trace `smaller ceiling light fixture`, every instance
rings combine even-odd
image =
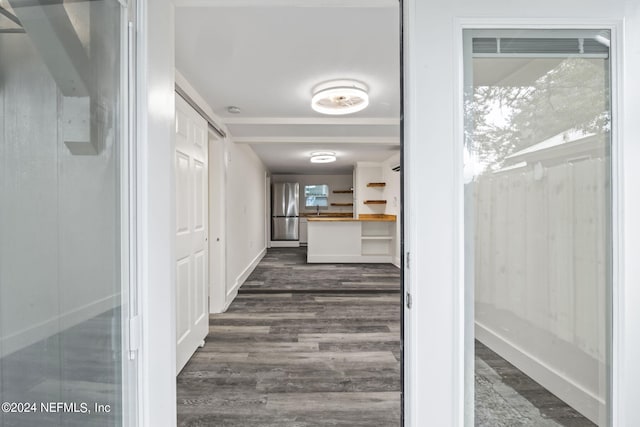
[[[341,115],[354,113],[362,110],[369,105],[368,88],[362,83],[351,80],[335,80],[317,85],[313,90],[313,95],[311,103],[312,109],[319,113],[331,115]]]
[[[310,161],[313,163],[327,163],[334,162],[336,161],[336,157],[334,152],[312,152],[311,155]]]
[[[228,106],[227,109],[228,112],[234,114],[238,114],[242,111],[241,110],[239,107],[235,106]]]

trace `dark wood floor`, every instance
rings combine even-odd
[[[178,426],[275,427],[340,426],[392,427],[400,425],[400,274],[396,267],[386,264],[306,264],[305,248],[272,248],[241,289],[239,295],[224,314],[211,316],[209,334],[204,348],[197,351],[177,379],[178,407]],[[476,427],[523,427],[594,426],[590,422],[492,351],[478,343],[476,355]]]
[[[496,353],[476,340],[475,351],[476,358],[475,377],[475,426],[480,427],[596,427],[596,425],[543,387]]]
[[[271,249],[242,288],[240,293],[227,312],[210,318],[210,332],[204,348],[197,352],[178,377],[178,425],[183,426],[294,427],[313,426],[344,426],[391,427],[400,425],[400,290],[399,270],[391,265],[307,264],[304,249],[279,249]]]
[[[240,289],[240,293],[263,292],[344,292],[348,291],[369,293],[376,292],[400,292],[400,270],[390,264],[306,264],[306,247],[299,248],[271,248],[248,279]]]

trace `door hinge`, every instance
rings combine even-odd
[[[141,333],[140,317],[137,315],[129,319],[129,359],[132,360],[136,359],[137,352],[140,346],[140,331]]]
[[[409,269],[410,267],[410,252],[407,252],[406,255],[406,268]]]
[[[412,296],[411,294],[407,292],[406,295],[406,305],[408,309],[411,309],[412,305]]]

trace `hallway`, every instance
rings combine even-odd
[[[304,249],[284,249],[271,249],[241,289],[240,293],[227,312],[210,318],[210,331],[205,347],[197,352],[178,377],[178,426],[257,426],[266,427],[336,425],[389,427],[400,425],[400,271],[392,265],[326,264],[304,265]]]

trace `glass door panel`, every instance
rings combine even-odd
[[[123,141],[122,56],[123,11],[117,0],[39,2],[16,0],[0,0],[2,16],[8,23],[0,29],[0,401],[10,403],[2,410],[0,426],[121,426],[123,415],[122,279],[121,246],[129,243],[121,240],[121,200],[127,200],[121,191],[122,150],[126,148]]]
[[[609,426],[610,319],[611,315],[611,125],[609,31],[537,30],[466,30],[465,35],[465,135],[464,158],[465,201],[465,264],[466,290],[474,295],[474,307],[467,307],[470,321],[475,330],[475,359],[467,359],[467,367],[474,372],[475,396],[475,425]]]

